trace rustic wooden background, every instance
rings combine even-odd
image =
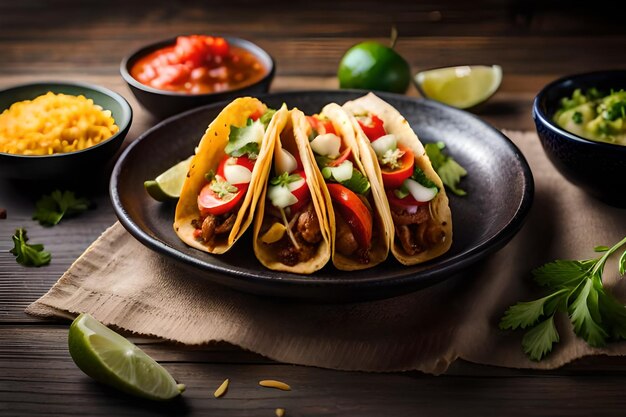
[[[117,71],[122,57],[146,43],[180,34],[208,33],[238,36],[250,39],[269,51],[277,61],[277,74],[271,91],[338,88],[335,72],[342,54],[352,45],[364,39],[386,40],[394,24],[400,35],[396,48],[409,62],[413,71],[457,64],[500,64],[504,71],[503,85],[479,116],[501,129],[532,130],[531,100],[544,84],[561,75],[611,68],[626,68],[626,24],[614,5],[574,1],[373,1],[273,1],[255,2],[232,0],[227,2],[119,0],[101,2],[21,0],[0,2],[0,88],[35,80],[77,80],[101,84],[126,96],[135,112],[128,143],[157,122],[136,103]],[[131,398],[91,381],[77,369],[66,350],[67,322],[39,320],[26,315],[23,308],[45,293],[74,260],[115,218],[108,196],[106,170],[81,191],[98,203],[98,207],[59,227],[43,228],[31,219],[34,201],[53,184],[0,180],[0,207],[7,208],[8,218],[0,221],[0,416],[65,415],[147,416],[152,415],[203,415],[272,416],[276,407],[286,407],[288,416],[483,415],[622,415],[625,405],[626,362],[617,358],[587,358],[554,372],[499,369],[458,362],[444,376],[434,377],[415,372],[382,374],[350,373],[280,364],[223,344],[192,348],[138,340],[145,350],[189,385],[183,399],[167,404],[155,404]],[[26,226],[33,242],[44,242],[55,258],[46,268],[23,268],[8,252],[15,227]],[[260,390],[255,382],[268,377],[287,380],[299,389],[287,392]],[[212,398],[212,391],[227,377],[233,382],[228,396],[218,401]],[[418,96],[413,86],[407,94]]]

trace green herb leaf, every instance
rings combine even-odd
[[[550,316],[545,320],[534,327],[525,334],[522,340],[522,347],[524,351],[532,361],[539,361],[547,354],[552,351],[553,345],[559,341],[559,335],[554,322],[554,316]]]
[[[415,163],[413,173],[410,178],[416,181],[420,184],[427,188],[435,188],[439,189],[439,188],[432,180],[428,178],[422,169],[416,164]]]
[[[567,287],[576,287],[586,276],[591,266],[583,261],[558,260],[546,264],[532,271],[534,279],[539,285],[551,287],[556,287],[560,286]]]
[[[573,122],[577,124],[581,124],[583,120],[583,116],[581,112],[577,111],[575,111],[572,116],[572,118]]]
[[[365,195],[370,191],[371,186],[369,181],[361,172],[354,168],[350,179],[340,182],[344,186],[354,192],[358,194]]]
[[[597,321],[598,317],[594,319],[594,315],[599,317],[598,297],[597,293],[593,287],[591,279],[587,279],[578,295],[570,306],[569,311],[571,321],[574,326],[574,330],[576,334],[586,340],[589,345],[596,347],[604,346],[606,343],[607,334]]]
[[[596,246],[594,249],[595,252],[605,252],[610,249],[609,248],[608,246],[600,245],[601,246]]]
[[[508,329],[525,328],[534,324],[542,317],[554,314],[559,304],[569,292],[564,289],[537,300],[526,302],[519,302],[506,310],[500,322],[500,329]]]
[[[14,248],[9,251],[16,256],[16,261],[25,266],[37,266],[37,267],[45,265],[49,263],[51,259],[51,253],[44,251],[44,246],[41,244],[27,244],[28,239],[26,230],[22,228],[18,228],[12,237]]]
[[[225,199],[226,196],[237,193],[240,190],[235,186],[226,181],[222,181],[217,179],[211,183],[210,188],[220,199]]]
[[[291,183],[298,181],[302,179],[302,176],[296,173],[297,174],[290,174],[286,172],[279,176],[275,177],[270,180],[270,184],[276,186],[281,186],[286,187]]]
[[[438,142],[436,143],[430,143],[425,145],[425,149],[433,167],[441,179],[444,185],[452,192],[457,195],[462,196],[468,194],[464,190],[458,187],[458,185],[463,177],[467,175],[467,171],[451,157],[442,153],[445,146],[444,142]]]
[[[268,109],[259,119],[264,126],[266,130],[272,118],[276,112],[276,110],[274,109]]]
[[[247,154],[249,158],[253,159],[257,157],[259,152],[261,142],[263,138],[265,129],[263,124],[259,121],[256,122],[249,118],[245,126],[241,127],[233,126],[230,127],[229,140],[223,151],[229,155],[235,157],[239,157]]]
[[[584,260],[558,260],[546,264],[532,271],[536,283],[548,288],[551,292],[546,296],[535,301],[519,303],[508,308],[500,321],[500,328],[504,329],[529,328],[522,342],[523,349],[532,360],[540,360],[551,351],[553,344],[558,342],[558,334],[554,325],[554,316],[561,311],[567,311],[575,333],[593,347],[603,346],[610,340],[626,340],[626,306],[603,288],[602,277],[605,265],[610,256],[626,244],[626,237],[611,247],[597,246],[596,250],[601,252],[602,256],[596,259]],[[620,256],[618,267],[621,274],[626,270],[626,252]],[[538,322],[543,316],[548,318],[542,322]]]
[[[77,198],[73,192],[69,191],[54,190],[50,195],[43,195],[36,203],[36,211],[32,219],[38,220],[41,225],[48,226],[52,226],[58,224],[61,219],[65,217],[70,217],[78,214],[88,209],[91,204],[89,200],[85,198]]]

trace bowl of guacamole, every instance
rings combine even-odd
[[[612,206],[626,208],[626,191],[624,191],[624,178],[626,178],[626,69],[618,69],[583,73],[564,76],[549,83],[540,90],[533,102],[532,115],[540,142],[546,155],[557,170],[572,184],[580,188],[592,197]]]
[[[579,88],[575,89],[571,96],[561,98],[560,106],[553,117],[554,122],[563,129],[582,137],[590,140],[626,146],[626,89],[615,90],[604,92],[593,87],[586,90]]]

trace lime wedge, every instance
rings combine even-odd
[[[502,68],[498,65],[486,66],[480,65],[461,66],[433,69],[419,72],[414,76],[415,85],[422,96],[462,109],[468,109],[486,101],[498,90],[502,80]]]
[[[151,196],[158,201],[174,200],[180,197],[180,193],[187,175],[193,155],[188,158],[179,162],[159,175],[153,180],[148,180],[144,182],[144,187]]]
[[[76,365],[85,373],[96,380],[128,393],[153,400],[168,400],[181,394],[184,390],[185,386],[176,382],[169,372],[135,345],[121,335],[110,329],[88,314],[82,313],[75,319],[70,327],[68,339],[69,352]]]

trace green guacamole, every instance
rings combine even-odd
[[[560,106],[552,119],[562,128],[577,135],[591,140],[616,144],[626,146],[626,90],[612,91],[608,94],[600,92],[594,87],[584,92],[580,89],[575,90],[571,97],[565,97],[561,99]]]

